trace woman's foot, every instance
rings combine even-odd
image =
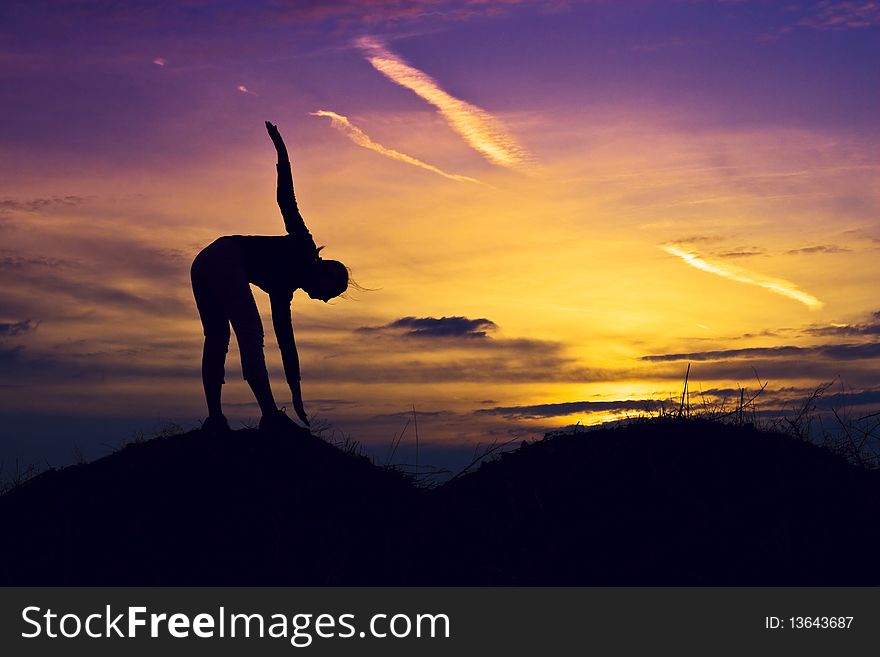
[[[260,430],[266,432],[292,432],[294,431],[301,432],[305,430],[294,422],[291,418],[287,416],[283,409],[262,415],[259,425]]]
[[[230,432],[231,430],[227,420],[223,414],[211,415],[202,423],[202,431],[214,435]]]

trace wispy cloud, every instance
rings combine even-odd
[[[368,61],[380,72],[396,83],[409,89],[437,108],[453,130],[460,134],[467,143],[494,164],[509,167],[517,167],[527,164],[531,159],[530,155],[517,141],[500,120],[482,108],[457,98],[442,89],[432,77],[410,65],[397,55],[386,48],[383,43],[373,37],[365,36],[357,40],[357,44],[365,53]]]
[[[800,21],[800,25],[807,27],[824,30],[839,30],[874,27],[880,25],[880,3],[863,0],[859,1],[841,0],[825,0],[818,2],[813,13],[805,17]]]
[[[742,268],[724,263],[706,260],[682,245],[666,245],[661,247],[664,251],[681,259],[687,264],[700,270],[732,280],[761,287],[777,294],[793,299],[802,303],[812,310],[821,308],[823,304],[819,299],[801,290],[794,284],[783,279],[774,278],[751,272]]]
[[[332,126],[347,136],[356,144],[379,153],[387,157],[419,167],[449,179],[464,182],[480,183],[479,180],[466,176],[445,172],[437,167],[395,150],[387,148],[374,141],[360,129],[352,124],[347,117],[328,110],[320,110],[310,113],[314,116],[330,118]]]

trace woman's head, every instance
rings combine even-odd
[[[318,260],[311,270],[310,275],[303,288],[311,299],[319,299],[326,302],[335,297],[339,296],[347,290],[349,283],[349,269],[340,262],[335,260]]]

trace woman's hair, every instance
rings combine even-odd
[[[353,297],[348,296],[347,292],[352,289],[360,291],[375,291],[375,289],[361,286],[353,277],[351,269],[339,261],[335,260],[325,260],[320,258],[320,252],[325,248],[322,244],[316,251],[318,268],[327,274],[328,278],[337,284],[337,289],[341,290],[335,296],[351,300]]]
[[[334,283],[334,288],[339,290],[333,296],[338,296],[344,293],[348,289],[350,281],[350,270],[342,263],[336,260],[320,260],[319,265],[323,274],[329,278]]]

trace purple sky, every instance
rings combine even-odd
[[[74,443],[96,456],[102,445],[169,418],[191,427],[203,413],[198,379],[199,329],[188,286],[187,268],[195,251],[221,233],[279,233],[271,153],[261,122],[277,121],[292,147],[297,192],[317,240],[354,267],[358,279],[378,291],[325,311],[300,300],[294,303],[307,406],[340,431],[375,445],[389,444],[414,404],[425,412],[424,430],[439,446],[527,434],[577,421],[591,400],[631,409],[633,400],[662,398],[678,386],[685,353],[699,362],[708,389],[734,389],[759,362],[777,390],[802,391],[839,373],[858,394],[877,395],[876,303],[880,85],[880,3],[859,1],[767,2],[728,0],[603,1],[427,0],[272,2],[4,2],[0,11],[0,266],[5,281],[0,294],[0,458],[67,462]],[[454,127],[456,105],[447,113],[376,67],[357,40],[367,35],[432,80],[470,116],[484,110],[508,142],[520,144],[529,164],[506,168]],[[338,112],[387,152],[372,150],[312,111]],[[237,381],[227,400],[240,422],[254,415],[247,392]],[[400,320],[440,320],[440,333],[407,335]],[[675,249],[699,255],[705,268],[675,257]],[[463,329],[469,322],[491,327],[478,337]],[[429,165],[411,166],[388,149]],[[785,347],[807,352],[739,351]],[[800,291],[819,303],[797,304]]]

